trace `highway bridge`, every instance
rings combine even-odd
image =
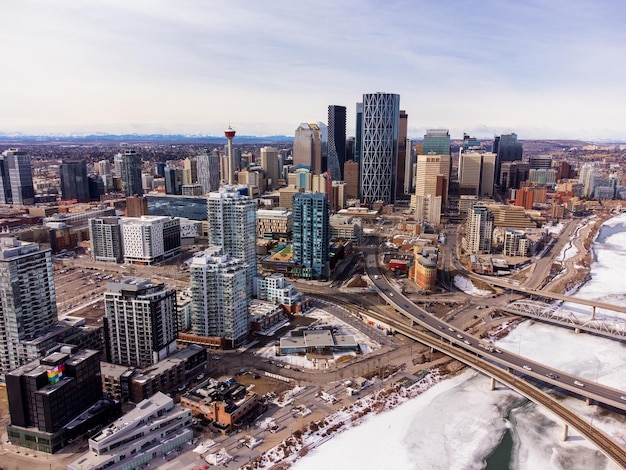
[[[609,338],[615,340],[626,341],[626,322],[619,320],[613,320],[606,318],[600,318],[590,319],[588,315],[577,315],[570,311],[561,308],[557,305],[553,305],[529,300],[519,300],[503,307],[499,307],[499,309],[515,315],[522,316],[535,319],[540,321],[544,321],[578,331],[584,331],[592,334]]]
[[[526,287],[519,285],[515,285],[502,279],[493,277],[478,275],[467,272],[467,275],[487,284],[525,294],[531,297],[552,299],[567,302],[588,306],[592,308],[592,319],[595,318],[595,313],[597,308],[626,314],[626,306],[622,306],[600,301],[584,299],[577,297]]]
[[[528,377],[556,386],[588,399],[592,399],[626,411],[626,400],[619,397],[626,397],[624,392],[599,385],[531,361],[506,351],[494,348],[490,351],[480,346],[478,340],[429,314],[416,306],[409,304],[409,309],[400,307],[392,301],[397,310],[408,314],[404,322],[391,319],[379,312],[363,308],[346,301],[342,301],[335,295],[317,293],[316,296],[376,319],[387,325],[395,331],[454,358],[504,384],[535,403],[545,407],[595,445],[609,458],[622,467],[626,465],[626,450],[607,435],[580,416],[569,410],[556,400],[528,381]],[[409,311],[414,309],[424,313],[418,313],[416,319],[412,319]],[[403,297],[400,293],[392,298]],[[577,380],[583,387],[576,385]]]

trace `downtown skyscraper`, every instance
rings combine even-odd
[[[331,181],[343,181],[343,169],[345,161],[346,151],[346,106],[329,105],[328,110],[328,160],[327,164],[331,177]]]
[[[363,94],[362,134],[361,139],[360,195],[361,200],[369,205],[379,201],[385,204],[391,204],[395,203],[398,151],[399,123],[399,108],[400,96],[396,94],[382,93]]]
[[[32,169],[30,156],[27,153],[16,148],[12,148],[3,152],[0,158],[0,203],[4,204],[27,205],[32,205],[35,201],[35,197],[34,186],[32,176]]]
[[[121,174],[123,189],[125,196],[143,196],[143,189],[141,176],[142,170],[142,160],[140,155],[135,150],[126,150],[121,156]]]
[[[500,180],[502,163],[506,162],[521,161],[523,156],[523,148],[521,142],[518,142],[517,138],[517,134],[513,133],[508,134],[504,134],[495,137],[492,150],[492,151],[496,156],[495,182],[499,182]]]
[[[78,161],[64,161],[60,166],[60,174],[61,192],[62,200],[75,200],[80,203],[85,203],[90,201],[89,188],[87,173],[86,160]]]

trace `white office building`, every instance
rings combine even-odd
[[[124,256],[124,262],[128,264],[137,264],[152,265],[177,255],[181,253],[181,235],[179,218],[163,216],[144,216],[138,217],[126,217],[120,218],[120,222]]]

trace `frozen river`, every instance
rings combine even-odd
[[[619,469],[581,437],[571,430],[567,442],[561,442],[562,423],[549,412],[502,386],[490,393],[488,378],[471,371],[435,386],[423,394],[389,412],[373,417],[363,424],[344,432],[310,453],[291,467],[297,470],[316,470],[320,468],[365,469],[495,469],[509,468],[522,470],[553,469],[572,470]],[[497,343],[500,347],[568,372],[626,391],[626,346],[620,343],[541,324],[526,322]],[[604,225],[594,245],[595,262],[592,266],[592,279],[575,295],[626,305],[626,290],[621,276],[626,276],[626,214],[612,219]],[[626,446],[626,420],[575,398],[566,398],[563,403],[580,413],[619,442]]]

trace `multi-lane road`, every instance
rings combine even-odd
[[[456,345],[510,370],[514,374],[521,375],[534,378],[584,397],[621,409],[626,411],[626,392],[611,388],[552,368],[502,349],[497,348],[440,319],[413,303],[403,294],[392,286],[381,272],[376,263],[376,248],[371,246],[366,249],[366,264],[368,273],[375,287],[383,297],[401,313],[439,337],[443,341]],[[498,298],[485,300],[494,306],[505,301],[503,296]]]

